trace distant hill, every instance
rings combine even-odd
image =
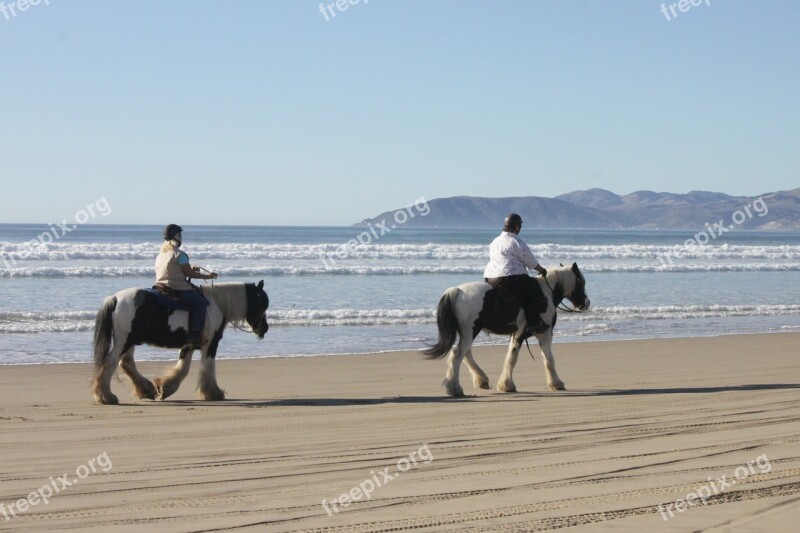
[[[739,197],[715,192],[693,191],[686,194],[646,191],[639,191],[626,195],[619,195],[607,190],[597,188],[567,193],[554,198],[530,196],[522,197],[491,198],[462,196],[429,200],[429,215],[410,217],[403,227],[478,228],[498,228],[507,212],[518,212],[528,228],[556,229],[703,229],[706,223],[713,224],[722,219],[727,227],[731,225],[733,214],[741,209],[745,216],[744,222],[736,226],[740,229],[780,231],[800,231],[800,189],[763,194],[757,197]],[[374,224],[391,220],[396,210],[392,210],[362,221],[356,225]],[[749,205],[752,216],[747,217],[744,208]],[[766,205],[767,215],[759,216],[765,210]],[[755,203],[760,197],[764,201]]]

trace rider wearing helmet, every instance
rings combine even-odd
[[[187,345],[202,346],[205,342],[202,333],[206,316],[206,307],[210,304],[195,288],[188,280],[193,279],[217,279],[217,273],[201,274],[198,267],[192,267],[187,254],[179,249],[182,243],[182,228],[175,224],[170,224],[163,229],[164,242],[155,263],[156,279],[156,285],[168,288],[174,294],[191,307],[189,330]]]
[[[485,281],[496,287],[503,287],[509,289],[520,298],[522,307],[525,313],[527,325],[525,332],[526,336],[542,333],[548,329],[549,325],[542,320],[540,314],[546,311],[547,301],[540,286],[533,277],[528,275],[528,269],[536,270],[543,276],[547,274],[547,270],[541,266],[530,250],[527,244],[518,237],[522,224],[521,216],[513,212],[505,218],[502,233],[490,244],[490,260],[484,272]]]

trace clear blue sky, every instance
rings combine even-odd
[[[45,0],[8,19],[0,12],[0,199],[0,222],[44,222],[60,220],[104,195],[113,212],[99,223],[343,225],[413,202],[417,197],[554,195],[599,186],[622,194],[642,189],[677,192],[699,189],[746,195],[800,187],[800,31],[800,3],[794,1],[710,0],[668,21],[655,0],[450,1],[412,0],[363,0],[326,21],[317,1],[167,1]]]

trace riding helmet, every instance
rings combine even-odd
[[[511,213],[506,216],[504,223],[504,229],[513,229],[518,226],[521,226],[523,222],[521,216],[516,213]]]
[[[175,224],[169,224],[164,228],[163,232],[164,240],[168,241],[173,240],[178,233],[182,232],[182,228]]]

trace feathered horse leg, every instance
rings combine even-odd
[[[474,359],[471,347],[465,353],[465,362],[471,373],[473,378],[473,384],[475,388],[486,389],[490,389],[491,387],[488,376],[487,376]]]
[[[202,351],[200,375],[199,376],[199,388],[201,397],[205,400],[212,401],[220,401],[225,399],[225,392],[218,386],[216,378],[215,359],[219,342],[222,337],[222,328],[216,332],[212,341],[203,347]]]
[[[188,347],[181,348],[179,359],[172,371],[164,376],[154,380],[156,390],[157,398],[161,400],[166,399],[177,391],[182,382],[188,374],[191,364],[194,348]]]
[[[140,399],[156,400],[156,390],[153,384],[139,372],[135,365],[134,356],[135,347],[131,346],[122,356],[121,366],[125,374],[129,377],[132,382],[134,395]]]
[[[108,405],[117,405],[119,401],[117,396],[111,392],[111,379],[119,363],[119,351],[121,347],[115,346],[103,361],[97,365],[92,382],[92,395],[98,403]]]
[[[497,392],[517,392],[516,386],[513,380],[513,371],[518,359],[519,354],[522,342],[523,342],[519,332],[511,338],[506,356],[504,362],[503,371],[497,383]]]
[[[565,390],[565,385],[558,375],[556,370],[554,357],[552,351],[552,330],[547,330],[549,331],[542,335],[539,339],[547,380],[548,387],[552,390]]]

